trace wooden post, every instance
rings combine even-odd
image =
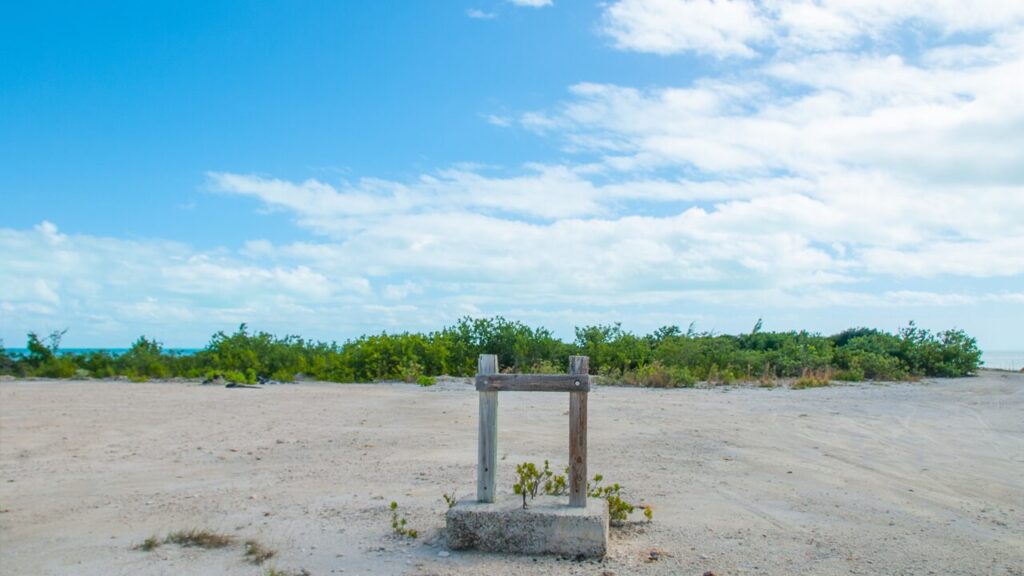
[[[570,444],[569,448],[570,458],[570,467],[568,480],[570,491],[570,507],[586,507],[587,501],[587,408],[588,391],[571,391],[570,396]],[[589,358],[585,356],[571,356],[569,360],[569,374],[586,376],[589,372]]]
[[[479,396],[478,468],[477,483],[477,502],[490,503],[495,503],[496,483],[497,449],[497,423],[498,391],[480,391]],[[478,375],[493,374],[498,374],[498,359],[497,355],[481,354],[478,359]]]

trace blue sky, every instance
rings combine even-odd
[[[25,3],[6,7],[0,25],[0,335],[7,347],[21,346],[26,332],[67,328],[69,346],[122,346],[143,333],[173,346],[201,346],[212,332],[246,322],[257,328],[335,341],[377,330],[435,329],[463,315],[506,315],[571,338],[573,325],[618,322],[638,332],[673,323],[722,332],[746,331],[762,316],[767,329],[833,331],[857,324],[894,330],[912,319],[929,328],[965,327],[986,348],[1024,348],[1024,85],[1024,6],[993,0],[976,5],[908,0],[715,2],[709,0],[529,1],[473,2],[270,2]]]

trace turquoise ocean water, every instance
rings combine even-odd
[[[103,351],[111,354],[115,356],[128,352],[129,348],[63,348],[59,350],[59,354],[85,354]],[[190,355],[202,350],[199,348],[183,348],[179,349],[165,349],[166,352],[172,352],[181,355]],[[7,353],[12,355],[16,354],[27,355],[29,351],[25,348],[6,348]]]

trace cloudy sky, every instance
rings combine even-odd
[[[68,328],[68,346],[123,346],[143,333],[173,346],[203,346],[212,332],[247,322],[258,329],[337,341],[367,332],[434,329],[465,315],[503,315],[571,337],[573,325],[616,322],[641,333],[669,323],[722,332],[746,331],[762,316],[766,329],[832,332],[859,324],[894,330],[912,319],[929,328],[962,327],[989,349],[1024,348],[1024,3],[1002,0],[846,0],[682,1],[454,0],[442,2],[25,2],[6,7],[0,28],[0,334],[7,347],[23,346],[25,332]]]

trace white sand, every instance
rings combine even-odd
[[[590,400],[590,468],[625,486],[631,498],[653,504],[656,519],[614,531],[610,556],[603,563],[461,552],[439,557],[445,492],[474,493],[476,446],[476,393],[466,384],[447,383],[426,389],[411,385],[297,384],[254,390],[167,383],[14,381],[0,384],[0,573],[49,575],[262,574],[267,570],[244,563],[241,546],[213,552],[166,545],[151,553],[130,549],[146,537],[184,528],[206,528],[260,541],[279,552],[272,564],[280,569],[326,574],[703,574],[1024,574],[1024,375],[984,371],[982,377],[892,385],[858,385],[799,391],[738,388],[711,390],[596,389]],[[515,463],[525,460],[564,462],[567,454],[567,396],[503,392],[499,420],[499,483],[510,493]],[[421,537],[412,541],[392,536],[387,504],[396,499]],[[651,548],[666,554],[648,563]]]

